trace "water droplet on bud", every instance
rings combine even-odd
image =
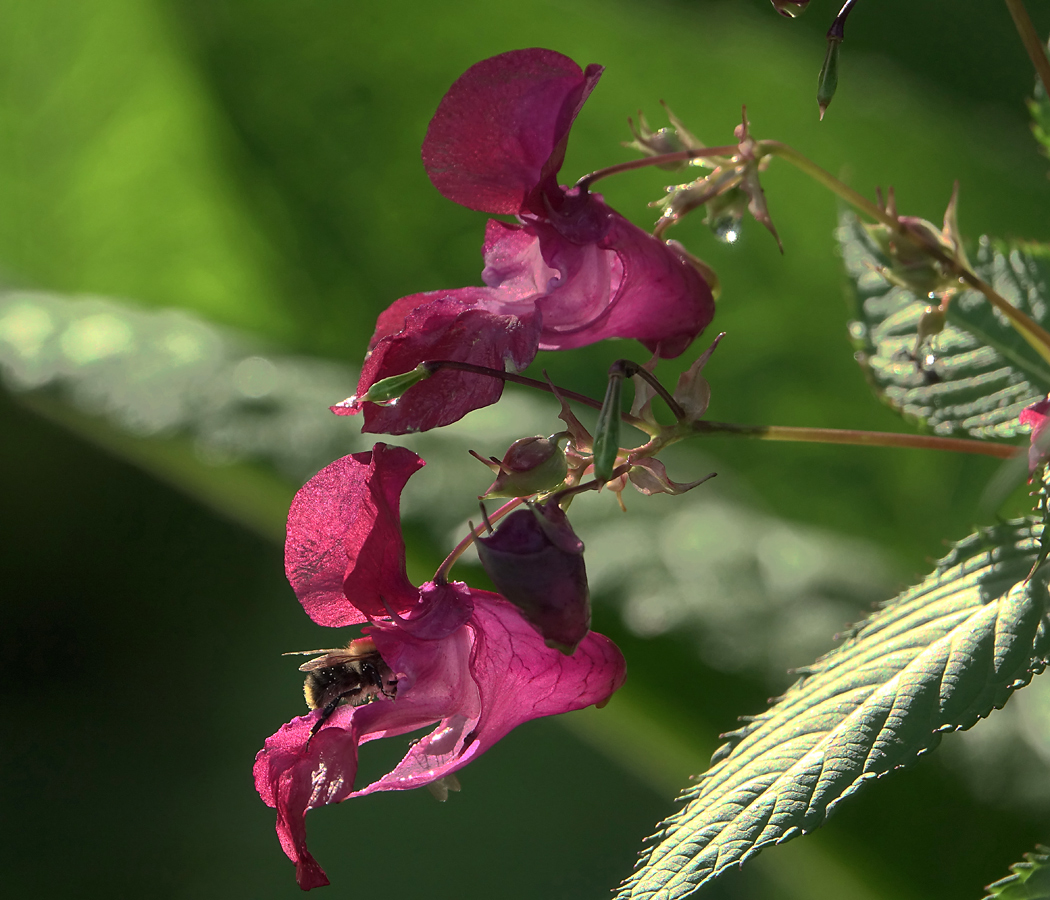
[[[711,228],[716,238],[724,243],[731,244],[735,243],[740,237],[740,231],[741,217],[736,215],[725,215],[718,218],[711,224]]]

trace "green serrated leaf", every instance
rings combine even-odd
[[[908,419],[918,422],[939,435],[1005,439],[1028,431],[1016,421],[1021,410],[1050,392],[1050,368],[978,291],[964,290],[951,299],[944,329],[919,343],[918,324],[931,300],[891,284],[879,271],[889,264],[853,213],[843,213],[837,235],[855,295],[854,320],[848,325],[858,358],[877,396]],[[1000,243],[981,238],[974,268],[1003,296],[1042,325],[1050,325],[1050,248],[1041,245]]]
[[[1010,866],[1010,870],[1013,874],[987,886],[988,895],[985,899],[997,898],[997,900],[1050,900],[1050,848],[1038,844],[1035,851],[1024,854],[1024,862],[1016,863]]]
[[[663,823],[634,875],[623,884],[620,900],[672,900],[684,897],[732,866],[740,864],[770,844],[781,843],[818,827],[837,804],[866,782],[910,763],[936,746],[943,732],[966,729],[1001,705],[1047,663],[1050,630],[1044,620],[1048,597],[1046,568],[1028,577],[1041,552],[1042,523],[1026,518],[985,529],[958,543],[924,582],[899,596],[851,632],[846,643],[822,658],[772,708],[729,736],[698,785],[683,794],[684,807]]]

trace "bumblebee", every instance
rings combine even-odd
[[[365,637],[350,641],[345,648],[299,651],[287,655],[324,654],[301,665],[298,670],[308,673],[304,685],[304,697],[310,709],[321,709],[322,714],[311,730],[311,736],[317,732],[338,706],[346,704],[358,706],[368,703],[380,696],[392,700],[396,698],[397,678],[382,658],[371,638]]]

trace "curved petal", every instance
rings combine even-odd
[[[405,634],[423,640],[432,641],[444,638],[464,625],[470,618],[473,608],[473,601],[470,589],[465,583],[457,582],[438,584],[429,581],[419,589],[419,602],[414,608],[399,613],[392,609],[388,610],[395,625]]]
[[[557,192],[556,174],[562,164],[570,129],[577,114],[604,70],[593,64],[584,71],[570,58],[550,50],[535,48],[508,52],[479,62],[466,71],[447,91],[429,125],[421,153],[429,178],[443,196],[470,209],[513,215],[529,207],[542,214],[541,186]]]
[[[476,745],[470,747],[471,757],[478,755],[523,722],[603,703],[625,682],[626,664],[618,647],[608,638],[593,631],[588,633],[570,657],[549,647],[515,607],[498,595],[475,590],[474,626],[477,632],[471,669],[481,692],[482,715],[476,727]]]
[[[474,615],[466,628],[473,635],[468,671],[478,690],[479,705],[473,708],[461,702],[453,703],[433,732],[414,744],[398,765],[384,777],[354,793],[354,797],[384,790],[401,790],[423,786],[455,772],[474,759],[523,722],[604,702],[625,680],[625,662],[617,646],[606,637],[590,631],[571,657],[546,646],[541,636],[511,604],[498,595],[475,590]],[[400,681],[397,700],[392,707],[401,703]],[[381,650],[379,633],[373,636]]]
[[[604,236],[595,244],[578,244],[569,240],[550,223],[528,220],[537,235],[544,260],[562,274],[560,284],[536,303],[544,318],[539,349],[548,350],[572,349],[612,337],[636,339],[665,359],[680,355],[714,317],[714,303],[710,288],[697,269],[671,247],[629,222],[596,196],[591,199],[609,213],[609,226]]]
[[[463,627],[442,641],[422,641],[406,636],[396,628],[375,628],[370,632],[379,650],[398,677],[397,701],[378,699],[362,707],[340,706],[317,732],[310,736],[321,712],[293,719],[267,740],[255,759],[254,774],[256,787],[265,804],[277,809],[277,832],[286,855],[296,864],[298,884],[305,889],[329,884],[323,871],[306,847],[305,814],[311,809],[342,801],[353,795],[359,745],[377,738],[400,735],[448,718],[458,721],[475,721],[481,698],[469,671],[473,635]],[[409,786],[419,786],[436,777]]]
[[[307,482],[294,498],[288,517],[285,563],[287,577],[307,613],[316,623],[334,628],[359,623],[369,618],[387,615],[390,608],[402,613],[418,608],[419,592],[407,578],[399,514],[400,494],[411,475],[425,464],[423,460],[407,449],[379,443],[370,451],[350,455],[332,463]]]
[[[379,698],[363,706],[338,708],[312,738],[310,733],[321,715],[319,711],[294,719],[269,738],[257,756],[254,769],[256,787],[263,801],[277,809],[277,831],[284,851],[297,865],[297,880],[304,890],[329,883],[323,871],[306,847],[305,815],[310,809],[378,791],[411,789],[432,783],[461,768],[517,726],[527,720],[604,702],[625,680],[624,660],[615,645],[602,635],[590,632],[570,658],[548,647],[514,607],[498,595],[473,590],[474,614],[469,623],[440,640],[423,640],[407,635],[398,626],[374,626],[369,632],[383,658],[398,677],[396,700]],[[392,772],[360,790],[354,791],[359,745],[375,739],[405,734],[437,722],[436,728],[414,745]]]
[[[295,718],[267,740],[264,747],[257,755],[254,767],[255,786],[264,802],[277,810],[276,830],[284,852],[296,864],[298,885],[305,890],[329,884],[324,872],[306,847],[305,814],[310,809],[346,799],[352,789],[357,767],[357,740],[353,722],[349,720],[347,728],[326,727],[310,738],[310,731],[316,715]]]
[[[557,268],[548,264],[539,248],[539,241],[535,230],[530,224],[510,223],[490,219],[487,223],[482,253],[485,264],[481,278],[489,287],[511,292],[518,299],[535,299],[547,293],[561,277]]]
[[[520,371],[533,360],[538,346],[540,318],[529,305],[518,313],[503,310],[517,295],[487,288],[469,288],[413,296],[418,304],[404,314],[403,328],[378,340],[365,361],[357,393],[361,397],[375,381],[407,372],[426,360],[457,360],[500,370]],[[502,394],[503,381],[489,376],[446,369],[417,384],[391,405],[384,406],[352,400],[332,408],[337,414],[365,413],[364,432],[400,434],[422,431],[454,422],[470,411],[495,403]],[[398,317],[407,306],[407,298],[398,302]]]
[[[1019,416],[1019,424],[1031,426],[1031,432],[1029,452],[1029,465],[1030,475],[1034,473],[1046,458],[1048,451],[1045,433],[1050,411],[1050,396],[1046,400],[1039,401],[1022,411]]]

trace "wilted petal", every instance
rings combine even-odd
[[[676,483],[667,474],[666,469],[660,461],[655,459],[647,459],[634,464],[628,473],[628,477],[637,490],[641,493],[647,495],[658,493],[665,493],[676,495],[684,493],[712,478],[715,473],[710,474],[699,480],[689,483]]]
[[[683,408],[685,422],[695,422],[702,418],[706,411],[710,402],[711,392],[710,383],[702,376],[702,370],[725,334],[725,331],[717,336],[708,348],[679,378],[672,398]]]
[[[409,477],[425,463],[408,449],[378,443],[373,450],[347,456],[324,468],[301,488],[294,499],[288,517],[285,563],[287,577],[308,615],[321,626],[338,627],[364,622],[367,618],[387,615],[387,604],[401,612],[415,608],[419,601],[419,592],[408,580],[405,569],[405,552],[399,517],[399,497]]]
[[[361,397],[374,382],[408,371],[427,360],[453,360],[507,371],[520,371],[533,360],[538,346],[539,318],[528,305],[516,312],[502,312],[504,298],[490,288],[468,288],[418,295],[398,301],[399,312],[381,324],[385,330],[399,317],[410,299],[416,305],[403,316],[401,329],[381,337],[373,346],[363,367],[357,393]],[[332,408],[338,414],[365,413],[364,432],[400,434],[422,431],[454,422],[472,410],[497,402],[503,390],[502,379],[444,368],[413,387],[389,406],[355,401]]]
[[[475,64],[453,84],[443,98],[429,126],[422,151],[424,165],[432,182],[446,198],[470,208],[504,214],[516,214],[527,208],[542,214],[541,188],[557,189],[555,176],[563,161],[570,128],[603,69],[593,64],[583,71],[572,59],[550,50],[534,48],[507,52]]]

